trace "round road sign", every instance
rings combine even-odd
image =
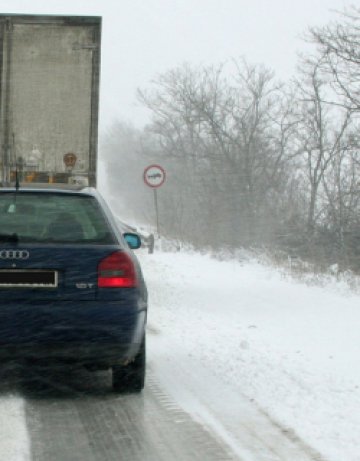
[[[157,188],[161,186],[165,181],[166,175],[165,171],[161,166],[153,164],[154,165],[149,165],[144,171],[143,177],[145,184],[152,188]]]

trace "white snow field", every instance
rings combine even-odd
[[[334,283],[325,287],[309,286],[286,278],[276,270],[254,262],[219,261],[205,255],[183,252],[173,253],[157,252],[150,254],[139,252],[150,296],[148,361],[149,368],[166,392],[182,407],[217,433],[243,461],[283,460],[296,461],[308,459],[332,461],[360,461],[360,298],[358,294],[345,291]]]

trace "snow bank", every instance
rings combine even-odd
[[[228,409],[232,402],[227,402],[227,389],[245,396],[273,420],[292,431],[331,461],[359,461],[358,440],[360,429],[360,308],[359,295],[337,291],[336,286],[312,287],[286,279],[277,271],[254,262],[217,261],[208,256],[182,253],[157,253],[150,255],[139,253],[150,294],[149,325],[163,337],[163,347],[167,347],[179,365],[186,360],[188,368],[197,374],[196,363],[206,368],[206,381],[203,385],[205,389],[217,385],[218,398],[223,402],[224,418],[230,418]],[[149,359],[156,363],[156,356]]]

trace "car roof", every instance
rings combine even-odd
[[[15,187],[0,187],[0,192],[7,192],[27,193],[32,192],[48,194],[54,193],[59,194],[74,194],[83,195],[98,196],[98,193],[95,188],[91,187],[87,187],[75,185],[61,184],[46,184],[28,183],[25,185],[20,185],[20,187],[16,189]]]

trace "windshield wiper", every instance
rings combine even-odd
[[[19,236],[15,233],[11,234],[0,234],[0,242],[5,242],[18,243],[19,239]]]

